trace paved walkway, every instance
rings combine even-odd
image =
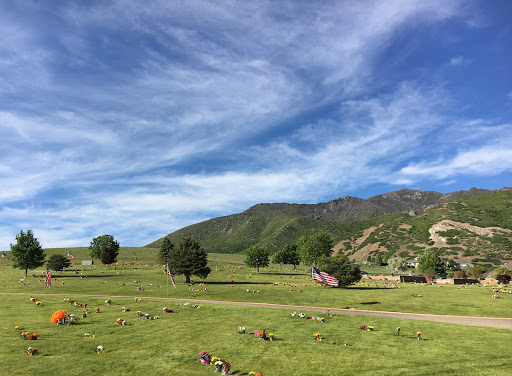
[[[410,313],[381,311],[329,308],[330,313],[383,317],[399,319],[406,319],[432,321],[456,324],[479,326],[493,327],[512,330],[512,318],[500,318],[484,317],[443,315]],[[266,303],[240,302],[207,300],[195,299],[163,298],[154,297],[141,297],[142,299],[151,300],[186,302],[206,304],[214,304],[244,306],[249,306],[308,311],[325,311],[326,307],[318,307],[274,304]],[[99,295],[77,294],[37,294],[39,295],[68,296],[95,297],[126,299],[134,299],[134,296],[119,296]],[[26,295],[26,293],[0,293],[0,295]]]

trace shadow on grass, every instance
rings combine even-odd
[[[369,302],[362,302],[359,304],[366,305],[370,305],[381,304],[381,303],[376,301],[373,301]]]

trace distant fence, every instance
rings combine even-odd
[[[481,282],[477,279],[463,278],[456,278],[454,279],[453,280],[453,284],[457,285],[468,284],[476,284]]]
[[[422,276],[413,276],[405,275],[395,276],[387,275],[389,276],[382,275],[378,276],[362,275],[363,279],[377,280],[392,281],[396,281],[414,283],[427,283],[426,277]],[[453,279],[449,278],[447,279],[434,279],[433,282],[439,284],[453,284],[457,285],[470,284],[475,284],[479,283],[484,284],[499,284],[499,281],[493,278],[487,278],[483,280],[474,279],[468,278],[457,278]],[[512,284],[512,281],[509,282]]]

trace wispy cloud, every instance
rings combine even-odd
[[[259,1],[239,3],[195,1],[182,2],[151,1],[142,5],[136,2],[58,3],[49,12],[45,3],[0,5],[0,32],[7,37],[0,48],[0,135],[3,141],[0,164],[0,247],[7,247],[20,228],[32,228],[45,246],[86,245],[93,236],[111,232],[125,245],[142,245],[183,226],[213,217],[238,212],[258,202],[314,202],[356,192],[372,184],[397,185],[425,182],[434,177],[445,182],[465,173],[491,174],[509,170],[506,145],[494,132],[505,132],[509,122],[487,113],[460,115],[457,95],[444,76],[428,80],[415,76],[420,66],[424,77],[446,65],[459,66],[475,60],[463,49],[449,49],[437,66],[422,68],[423,61],[412,61],[406,73],[393,71],[395,55],[405,64],[419,46],[415,38],[443,27],[443,44],[450,46],[455,38],[447,20],[463,29],[472,15],[464,1],[393,1],[357,2],[285,2]],[[401,52],[403,38],[409,41],[407,55]]]

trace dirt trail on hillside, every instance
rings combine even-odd
[[[275,304],[265,303],[242,302],[222,301],[195,299],[167,298],[150,297],[141,297],[142,299],[147,300],[186,302],[206,304],[234,305],[239,306],[249,306],[269,308],[310,311],[326,311],[328,308],[330,313],[383,317],[399,319],[406,319],[432,321],[455,324],[492,327],[512,330],[512,318],[503,318],[481,317],[426,314],[396,312],[333,308]],[[134,296],[86,295],[88,294],[39,294],[37,295],[56,296],[69,296],[92,297],[127,299],[134,299]],[[0,293],[0,295],[28,295],[25,293]]]

